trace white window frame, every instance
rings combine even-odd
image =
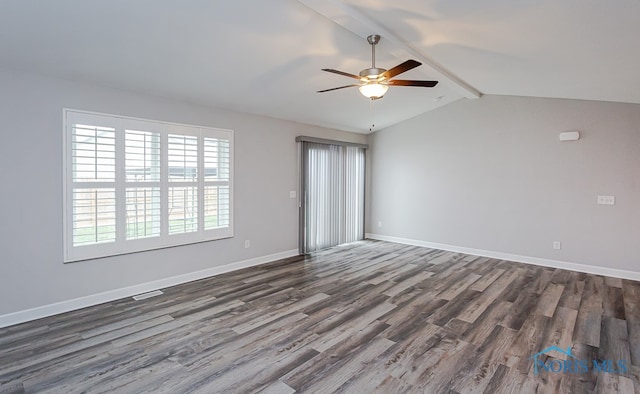
[[[63,185],[64,259],[65,263],[190,244],[234,237],[234,131],[232,130],[173,123],[63,108],[63,147],[64,169]],[[72,126],[80,121],[92,124],[99,120],[105,125],[116,129],[116,171],[115,184],[116,206],[116,242],[99,243],[81,246],[73,246],[73,151]],[[149,182],[155,187],[160,186],[160,236],[126,240],[126,208],[125,195],[127,186],[125,164],[125,133],[126,129],[156,132],[160,134],[160,182]],[[198,136],[197,167],[198,178],[190,184],[197,186],[197,231],[170,235],[168,231],[169,214],[168,199],[169,187],[187,184],[187,182],[169,182],[168,165],[168,134]],[[214,185],[229,186],[229,211],[228,226],[204,230],[204,195],[205,185]],[[220,181],[205,180],[204,161],[204,138],[217,138],[229,141],[229,179]],[[137,183],[129,183],[130,187],[142,186]]]

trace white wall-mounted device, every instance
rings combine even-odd
[[[562,141],[574,141],[579,139],[580,135],[579,131],[569,131],[567,132],[561,132],[559,135],[559,140]]]

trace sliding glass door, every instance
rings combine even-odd
[[[364,235],[365,146],[303,137],[297,137],[301,147],[301,187],[300,236],[300,252],[304,254],[325,248],[362,239]]]

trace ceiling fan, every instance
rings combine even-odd
[[[380,39],[380,35],[371,35],[366,38],[372,49],[372,66],[361,71],[356,75],[333,69],[321,69],[324,71],[346,76],[360,81],[361,83],[342,86],[334,88],[317,91],[317,93],[321,93],[351,87],[359,87],[359,91],[366,97],[375,100],[382,98],[390,86],[405,86],[428,87],[434,87],[439,81],[402,80],[390,79],[398,75],[423,64],[415,60],[408,60],[388,70],[375,67],[375,45],[379,43]]]

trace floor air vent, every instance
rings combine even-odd
[[[150,292],[141,294],[140,294],[133,296],[133,299],[136,300],[141,300],[157,296],[163,294],[163,292],[159,290],[158,290]]]

